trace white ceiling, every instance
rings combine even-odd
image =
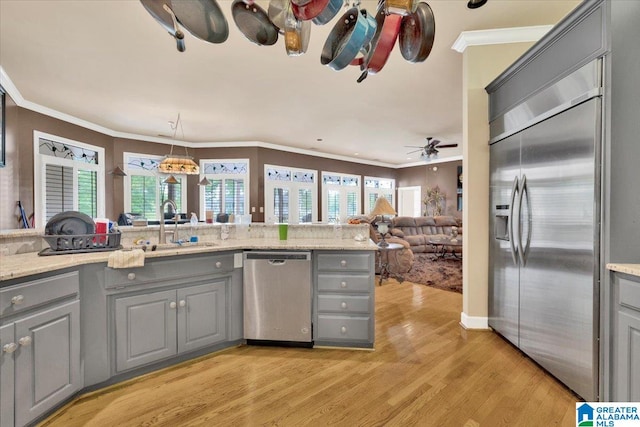
[[[435,44],[426,62],[415,64],[404,61],[397,44],[384,69],[358,85],[359,68],[353,66],[338,72],[320,64],[320,54],[325,40],[338,18],[323,26],[312,25],[310,45],[307,54],[297,57],[287,57],[282,36],[274,46],[257,46],[248,41],[236,27],[230,12],[231,0],[218,0],[229,24],[229,39],[221,44],[209,44],[186,33],[186,53],[177,52],[174,41],[136,0],[29,0],[0,0],[0,65],[19,93],[23,106],[34,108],[44,107],[106,128],[112,133],[142,135],[159,142],[158,135],[174,135],[169,124],[180,112],[185,138],[178,132],[177,139],[214,146],[251,144],[278,145],[357,159],[364,162],[397,166],[419,161],[419,152],[408,157],[406,145],[424,145],[426,136],[433,136],[447,143],[459,143],[458,148],[442,149],[440,157],[459,156],[462,152],[462,55],[450,48],[462,31],[554,24],[578,4],[578,0],[491,0],[483,7],[473,10],[466,8],[467,0],[429,0],[436,22]],[[363,0],[362,6],[373,12],[378,0]],[[267,9],[269,0],[257,0],[258,4]]]

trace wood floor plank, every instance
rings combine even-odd
[[[240,346],[178,365],[81,398],[62,409],[41,424],[48,427],[102,426],[321,426],[490,426],[525,426],[530,425],[575,426],[575,404],[577,397],[509,343],[493,332],[465,330],[458,324],[463,301],[461,295],[406,282],[401,284],[391,279],[376,287],[376,343],[374,351],[358,351],[343,349],[299,349],[268,347]]]

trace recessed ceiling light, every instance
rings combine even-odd
[[[355,152],[354,155],[357,156],[360,154],[357,152]]]
[[[321,142],[323,141],[323,138],[317,138],[316,141]]]

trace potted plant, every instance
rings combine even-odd
[[[423,202],[425,205],[425,214],[432,216],[437,216],[441,215],[445,207],[446,203],[446,195],[441,191],[437,185],[433,187],[427,187],[425,197],[423,198]]]

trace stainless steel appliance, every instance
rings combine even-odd
[[[244,255],[244,336],[248,344],[261,344],[278,343],[290,345],[312,346],[311,314],[312,300],[311,252],[247,251]]]
[[[490,188],[491,220],[489,292],[489,325],[582,397],[589,401],[597,399],[598,363],[599,258],[601,110],[601,60],[596,60],[588,64],[511,110],[511,117],[504,118],[506,135],[509,126],[520,122],[522,130],[505,137],[494,137],[490,149]]]

